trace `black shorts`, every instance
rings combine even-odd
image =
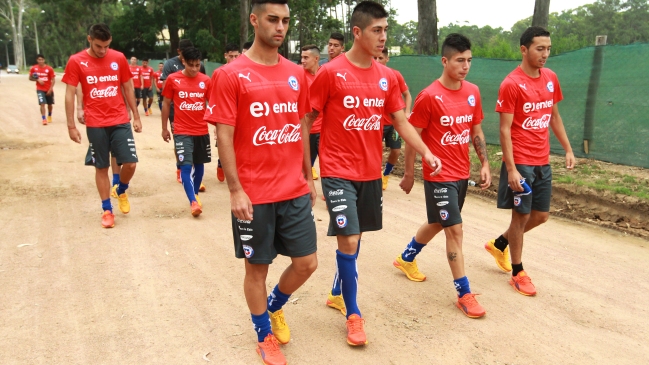
[[[209,133],[201,136],[179,135],[174,135],[174,140],[177,163],[178,166],[211,163],[211,151],[210,138]]]
[[[310,152],[311,160],[314,161],[317,156],[319,152],[320,134],[321,133],[317,133],[315,134],[310,134],[309,136],[310,148]]]
[[[393,125],[384,125],[383,130],[383,139],[387,148],[394,149],[401,149],[401,138],[395,130]]]
[[[54,104],[54,92],[50,93],[50,95],[47,95],[46,91],[37,90],[37,94],[38,100],[39,105],[45,104],[52,105]]]
[[[315,253],[317,249],[317,237],[313,212],[311,206],[310,193],[300,197],[285,201],[266,204],[253,205],[253,221],[239,220],[232,215],[232,225],[235,253],[236,258],[247,258],[251,264],[271,264],[278,254],[290,257],[302,257]]]
[[[157,90],[157,94],[159,101],[163,101],[162,90],[161,88],[158,92]]]
[[[140,88],[135,88],[134,90],[135,94],[135,98],[137,99],[141,99],[142,97],[142,89]]]
[[[533,210],[541,212],[550,212],[552,184],[552,171],[550,165],[535,166],[525,165],[515,165],[518,171],[532,190],[531,194],[520,196],[515,196],[513,191],[508,187],[508,175],[505,163],[503,162],[501,167],[501,171],[498,192],[497,207],[501,209],[513,209],[517,212],[523,214],[528,214]]]
[[[141,90],[141,94],[143,98],[148,98],[152,99],[153,97],[153,92],[151,87],[147,88],[142,88]]]
[[[370,231],[376,231],[382,229],[382,179],[370,181],[357,182],[338,178],[322,178],[322,187],[323,193],[326,199],[327,208],[330,216],[330,222],[328,232],[328,236],[348,236]]]
[[[448,227],[462,223],[461,212],[466,197],[468,185],[468,180],[461,180],[452,182],[435,182],[425,181],[424,184],[428,224],[439,223],[444,227]]]
[[[102,127],[96,128],[90,127],[86,127],[89,146],[84,165],[93,166],[100,169],[109,167],[111,161],[109,153],[116,158],[118,164],[121,165],[125,163],[137,163],[138,161],[133,134],[131,127],[131,122],[108,127]]]

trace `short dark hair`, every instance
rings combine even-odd
[[[544,28],[539,26],[531,26],[525,30],[521,36],[520,41],[520,45],[529,48],[533,42],[534,37],[550,37],[550,32]]]
[[[329,39],[333,39],[338,41],[342,44],[340,45],[344,45],[344,39],[345,41],[344,35],[338,32],[334,32],[330,35]]]
[[[471,49],[471,43],[469,39],[465,36],[461,34],[457,33],[450,33],[445,39],[442,45],[442,56],[450,59],[454,53],[461,53]]]
[[[352,28],[354,27],[358,27],[362,30],[368,26],[373,20],[387,18],[388,14],[384,7],[380,4],[376,2],[372,1],[361,1],[353,10],[350,23]]]
[[[310,44],[311,45],[306,45],[301,48],[301,51],[314,51],[314,53],[320,54],[320,50],[316,45]]]
[[[143,62],[149,62],[149,58],[144,58],[140,60]]]
[[[251,7],[252,11],[254,11],[258,9],[258,7],[268,4],[288,4],[288,0],[251,0]]]
[[[179,41],[178,48],[182,54],[182,51],[183,49],[190,48],[194,46],[191,40],[187,39],[182,39]]]
[[[181,50],[181,53],[184,61],[188,61],[201,60],[202,56],[201,51],[194,47],[189,47]]]
[[[244,43],[243,42],[242,49],[250,49],[253,43],[253,41],[249,41]]]
[[[45,59],[44,55],[42,54],[37,54],[36,57],[36,59],[41,58]]]
[[[231,43],[229,44],[227,44],[225,48],[225,53],[227,53],[235,51],[239,52],[239,48],[238,45]]]
[[[159,65],[164,65],[164,63],[163,62],[159,62]]]
[[[112,37],[110,29],[107,24],[101,23],[90,26],[88,30],[88,34],[92,39],[96,39],[104,42],[110,40]]]
[[[382,53],[387,56],[389,57],[389,51],[387,47],[388,46],[384,46],[383,50],[382,48]]]

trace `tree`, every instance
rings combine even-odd
[[[547,29],[548,25],[549,17],[549,12],[550,0],[535,0],[535,4],[533,17],[532,24],[534,26],[539,26]]]
[[[22,29],[23,27],[22,23],[23,19],[23,12],[25,8],[25,0],[17,0],[16,7],[15,9],[12,0],[6,0],[2,7],[0,7],[0,15],[10,22],[12,33],[13,46],[15,61],[17,67],[22,67],[25,65],[24,54],[24,49]],[[14,13],[15,10],[17,13],[17,17]]]
[[[239,41],[239,47],[242,48],[244,43],[248,41],[249,26],[250,22],[249,18],[250,10],[250,5],[249,0],[240,0],[240,9],[239,13],[240,17],[240,25],[239,32],[240,36]]]
[[[418,50],[420,54],[432,55],[438,53],[438,38],[437,25],[436,0],[418,0]]]

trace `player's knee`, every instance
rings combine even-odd
[[[315,272],[318,266],[318,264],[317,259],[315,255],[312,255],[313,257],[307,260],[302,260],[302,262],[294,267],[297,274],[301,276],[309,276]]]
[[[130,163],[125,163],[122,165],[122,169],[131,169],[135,170],[136,166],[136,163],[134,162],[128,162]]]
[[[536,224],[537,225],[543,224],[547,222],[549,218],[549,212],[536,212],[534,213],[532,218]]]
[[[457,241],[461,242],[463,234],[462,225],[460,222],[459,224],[451,225],[453,226],[444,227],[444,231],[448,241],[449,239],[453,241]]]

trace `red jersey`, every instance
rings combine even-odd
[[[309,91],[302,67],[278,55],[278,64],[271,66],[260,65],[247,58],[245,54],[239,57],[237,61],[218,68],[218,87],[214,86],[214,94],[210,100],[210,106],[215,108],[214,120],[218,123],[235,126],[234,145],[238,176],[245,191],[253,204],[265,204],[289,200],[309,193],[309,188],[302,172],[303,160],[303,142],[301,136],[301,120],[311,109],[309,103]]]
[[[382,157],[382,116],[403,109],[405,105],[400,93],[396,76],[390,69],[374,61],[369,68],[361,68],[353,65],[344,54],[322,66],[311,87],[311,106],[323,115],[320,148],[320,165],[322,177],[333,177],[356,181],[367,181],[379,179],[382,175],[380,169]]]
[[[405,80],[400,72],[394,69],[389,69],[394,72],[398,82],[399,89],[401,93],[402,94],[408,91],[408,87],[405,81]],[[386,114],[385,116],[384,114],[384,125],[392,125],[392,119],[390,115]]]
[[[156,81],[156,85],[158,89],[162,89],[163,83],[163,81],[159,79],[161,78],[162,72],[153,72],[153,77],[154,77]]]
[[[195,77],[191,78],[183,74],[183,72],[177,72],[169,75],[167,79],[167,84],[163,91],[162,96],[172,100],[174,111],[174,135],[180,135],[201,136],[209,133],[207,124],[203,119],[205,112],[206,100],[209,95],[211,87],[210,79],[205,75],[200,73]]]
[[[310,132],[312,134],[319,134],[321,130],[323,115],[321,112],[313,123]],[[305,75],[307,82],[309,89],[315,79],[315,75],[312,75],[309,71],[305,69]]]
[[[147,89],[152,87],[152,80],[154,72],[152,68],[147,66],[148,67],[141,67],[140,72],[140,73],[142,77],[142,83],[143,83],[142,87]]]
[[[38,80],[44,81],[43,85],[35,81],[37,90],[46,92],[49,91],[52,85],[52,81],[55,77],[55,74],[53,68],[47,65],[41,68],[38,64],[31,67],[29,72],[31,76],[35,73],[39,74],[38,75]]]
[[[540,69],[540,77],[534,78],[527,75],[519,66],[508,75],[501,84],[496,108],[496,112],[503,113],[510,113],[514,115],[511,129],[514,163],[519,164],[537,166],[549,164],[550,143],[549,138],[549,128],[553,105],[561,101],[563,97],[557,76],[554,72],[546,68]]]
[[[120,52],[109,49],[105,57],[99,58],[91,57],[86,49],[71,56],[66,66],[62,82],[75,87],[81,82],[83,96],[83,106],[87,127],[107,127],[130,122],[121,86],[132,78],[125,56]]]
[[[208,98],[209,102],[209,105],[206,110],[204,116],[204,120],[209,123],[215,125],[218,119],[216,114],[212,114],[215,112],[213,105],[214,106],[216,102],[216,86],[218,82],[218,78],[223,68],[222,66],[215,69],[213,72],[211,79],[211,83],[212,87]]]
[[[142,85],[140,78],[142,67],[140,66],[132,66],[131,64],[130,69],[131,74],[132,72],[132,76],[134,87],[135,89],[139,89],[143,86]]]
[[[434,170],[427,164],[423,164],[423,175],[425,180],[436,182],[450,182],[468,179],[470,175],[469,143],[471,139],[471,130],[473,126],[481,123],[484,117],[481,102],[480,92],[477,86],[467,81],[463,81],[459,90],[446,89],[437,79],[417,96],[409,121],[414,127],[423,128],[421,136],[424,143],[442,162],[443,169],[437,176],[429,176]]]

